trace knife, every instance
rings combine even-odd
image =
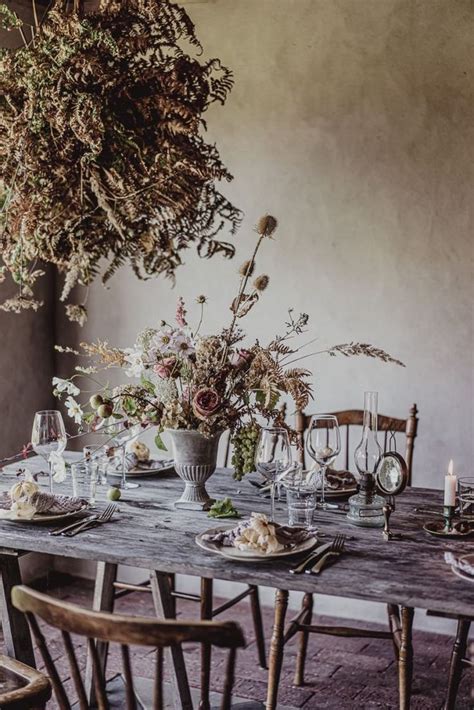
[[[298,566],[294,567],[289,570],[290,574],[300,574],[304,572],[307,566],[308,566],[315,562],[317,559],[331,548],[333,544],[332,540],[331,542],[319,546],[308,555]]]

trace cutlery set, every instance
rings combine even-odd
[[[53,536],[59,536],[72,537],[82,532],[87,531],[106,523],[110,521],[117,509],[117,505],[113,504],[109,504],[102,513],[77,520],[73,523],[63,527],[53,530],[49,534]]]
[[[314,550],[299,564],[288,571],[292,574],[300,574],[304,573],[317,575],[321,572],[331,558],[336,558],[340,556],[344,549],[346,538],[345,534],[337,534],[333,541],[319,546]]]

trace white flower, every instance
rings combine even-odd
[[[63,482],[66,478],[66,463],[61,453],[57,452],[52,452],[49,457],[49,462],[51,466],[53,480],[58,483]]]
[[[173,333],[170,329],[164,330],[162,329],[154,336],[151,345],[151,351],[157,351],[161,354],[166,354],[172,351],[172,347],[173,337]]]
[[[171,344],[171,348],[173,352],[183,357],[187,358],[195,352],[195,347],[191,340],[187,335],[179,331],[174,334],[173,335]]]
[[[76,424],[81,424],[84,414],[82,409],[79,403],[70,395],[65,401],[65,405],[67,409],[67,413],[69,417],[73,418]]]
[[[77,365],[74,369],[78,372],[82,374],[88,375],[97,372],[97,368],[93,366],[85,367]]]
[[[126,353],[125,360],[129,366],[125,369],[125,373],[127,377],[134,378],[139,378],[142,374],[144,368],[142,356],[142,351],[131,348],[128,348],[123,351]]]
[[[80,390],[74,383],[69,380],[57,377],[53,377],[52,384],[55,389],[58,393],[66,392],[68,395],[76,396],[80,394]]]

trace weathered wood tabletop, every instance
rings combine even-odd
[[[160,477],[140,479],[140,488],[125,491],[113,522],[71,538],[49,536],[50,525],[34,525],[0,520],[0,545],[4,551],[9,549],[53,554],[78,559],[97,560],[162,571],[179,573],[349,598],[380,601],[462,615],[474,615],[474,585],[457,577],[444,561],[444,552],[449,550],[457,554],[474,550],[474,537],[452,540],[432,537],[422,530],[423,522],[432,517],[414,511],[414,507],[442,505],[443,492],[419,488],[409,488],[397,499],[397,507],[391,518],[391,531],[402,533],[402,539],[385,542],[380,529],[357,528],[348,524],[343,513],[317,512],[315,521],[320,531],[329,538],[341,530],[354,539],[347,540],[345,554],[318,577],[288,574],[289,562],[284,560],[258,563],[232,561],[200,549],[195,542],[195,536],[206,529],[220,525],[232,525],[234,521],[209,519],[205,512],[174,510],[173,503],[179,496],[184,484],[174,475],[167,474]],[[255,511],[269,512],[269,500],[261,496],[248,481],[235,482],[230,471],[219,470],[215,473],[207,485],[210,495],[219,498],[229,495],[243,516]],[[286,518],[285,504],[277,503],[276,519],[284,522]],[[11,485],[14,476],[5,472],[0,480],[2,490]]]

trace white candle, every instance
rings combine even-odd
[[[445,477],[444,494],[444,506],[455,506],[456,500],[457,476],[453,474],[453,460],[450,460],[448,468],[448,472]]]

